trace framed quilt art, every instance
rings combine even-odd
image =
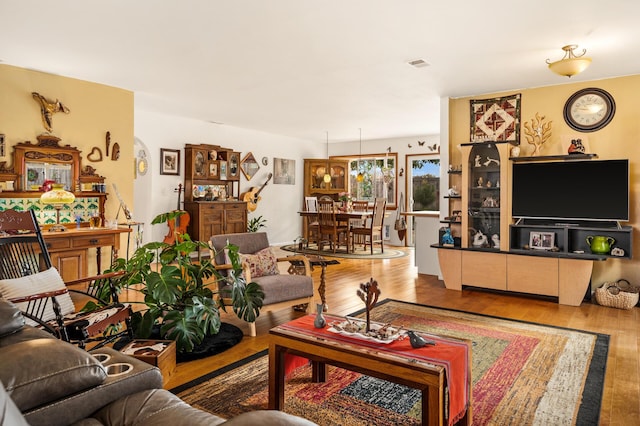
[[[470,139],[473,142],[488,141],[500,141],[520,143],[520,125],[521,103],[521,94],[516,94],[508,96],[496,98],[470,101]]]

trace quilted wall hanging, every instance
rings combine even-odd
[[[521,94],[516,94],[508,96],[496,98],[470,101],[471,110],[470,125],[470,131],[471,141],[503,141],[520,143],[520,130]]]

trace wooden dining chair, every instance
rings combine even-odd
[[[319,224],[317,215],[311,215],[305,217],[306,223],[305,243],[305,247],[308,248],[310,242],[318,243]],[[305,212],[318,212],[318,201],[317,197],[307,196],[305,199]]]
[[[362,227],[353,228],[350,230],[352,253],[355,249],[354,239],[360,236],[364,238],[363,244],[365,249],[368,244],[370,247],[371,254],[373,254],[373,244],[380,244],[382,254],[384,251],[383,225],[386,205],[386,199],[382,198],[376,198],[374,203],[372,219],[369,223]]]
[[[338,222],[336,215],[336,210],[334,202],[331,200],[318,200],[318,221],[319,225],[318,232],[318,250],[321,251],[325,242],[329,243],[333,253],[335,253],[338,245],[342,242],[345,246],[348,253],[349,251],[349,228],[348,223],[344,224]]]
[[[367,212],[369,208],[369,202],[365,200],[353,200],[352,203],[352,211],[357,212]],[[350,219],[349,223],[350,229],[359,228],[366,226],[367,219]],[[364,239],[361,234],[356,236],[358,237],[354,243],[359,243],[364,244]]]

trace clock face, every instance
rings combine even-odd
[[[611,95],[602,89],[592,88],[580,90],[570,97],[565,105],[564,112],[564,118],[568,125],[574,129],[583,132],[590,132],[598,130],[606,126],[613,118],[615,111],[615,103]]]

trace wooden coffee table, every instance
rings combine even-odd
[[[269,362],[269,409],[281,410],[284,406],[284,394],[286,367],[286,354],[297,355],[312,360],[312,382],[323,382],[327,380],[327,365],[331,365],[418,389],[422,392],[422,425],[446,425],[448,416],[445,400],[445,389],[447,385],[447,373],[445,365],[452,365],[449,361],[433,362],[422,356],[420,350],[412,351],[407,339],[389,344],[376,343],[329,332],[327,329],[313,329],[313,315],[308,315],[274,328],[270,330]],[[465,398],[458,405],[462,407],[462,411],[451,414],[460,418],[460,425],[471,425],[471,345],[469,341],[449,338],[436,337],[437,346],[424,350],[433,353],[440,349],[454,354],[458,367],[455,374],[463,374],[464,379],[455,394],[452,387],[449,392],[451,398]],[[328,324],[335,321],[342,321],[340,317],[325,315]]]

